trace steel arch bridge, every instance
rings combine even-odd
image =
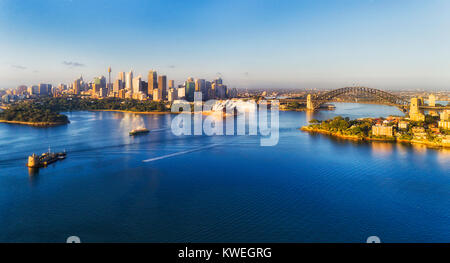
[[[345,94],[355,94],[359,93],[366,94],[379,99],[384,103],[396,106],[404,110],[409,104],[409,102],[397,96],[387,92],[381,90],[365,87],[346,87],[334,90],[321,94],[311,98],[311,103],[310,108],[315,110],[325,103],[332,101],[332,99],[338,96]]]

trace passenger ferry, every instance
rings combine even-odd
[[[150,131],[148,129],[144,128],[138,128],[136,129],[132,129],[134,130],[130,131],[129,135],[132,136],[143,134],[149,133]]]

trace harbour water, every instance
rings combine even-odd
[[[0,124],[0,242],[64,242],[68,236],[79,236],[82,242],[342,242],[364,242],[368,236],[378,236],[384,242],[450,242],[450,151],[407,145],[375,142],[365,143],[340,140],[321,135],[311,135],[298,130],[309,118],[326,119],[339,115],[355,118],[370,116],[374,117],[403,114],[394,107],[363,104],[336,104],[336,110],[319,112],[313,115],[302,112],[280,112],[280,141],[275,147],[261,147],[259,136],[174,136],[170,129],[171,120],[177,115],[137,115],[129,113],[103,112],[78,112],[66,113],[71,121],[70,125],[46,128]],[[26,168],[27,156],[34,152],[38,154],[46,151],[50,145],[54,151],[67,150],[68,158],[36,172]],[[148,135],[132,137],[128,132],[142,123],[151,131]]]

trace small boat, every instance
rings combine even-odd
[[[129,135],[132,136],[143,134],[149,133],[150,131],[148,129],[144,128],[138,128],[136,129],[132,129],[134,130],[130,131]]]

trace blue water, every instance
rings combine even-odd
[[[323,111],[313,115],[302,112],[280,112],[280,141],[275,147],[261,147],[258,136],[176,136],[171,133],[170,124],[175,115],[138,115],[127,113],[99,112],[79,112],[67,113],[72,123],[66,126],[39,128],[16,125],[0,124],[0,242],[64,242],[68,236],[77,235],[84,242],[136,241],[141,242],[364,242],[368,236],[378,235],[383,242],[450,242],[450,151],[429,149],[425,147],[386,143],[361,143],[339,140],[320,135],[311,135],[298,130],[309,118],[325,119],[340,115],[356,118],[370,116],[402,115],[395,107],[355,104],[336,104],[336,111]],[[25,165],[27,156],[33,152],[43,153],[50,145],[54,151],[68,150],[68,158],[36,173],[29,171]],[[151,130],[150,135],[132,138],[127,133],[141,121]]]

